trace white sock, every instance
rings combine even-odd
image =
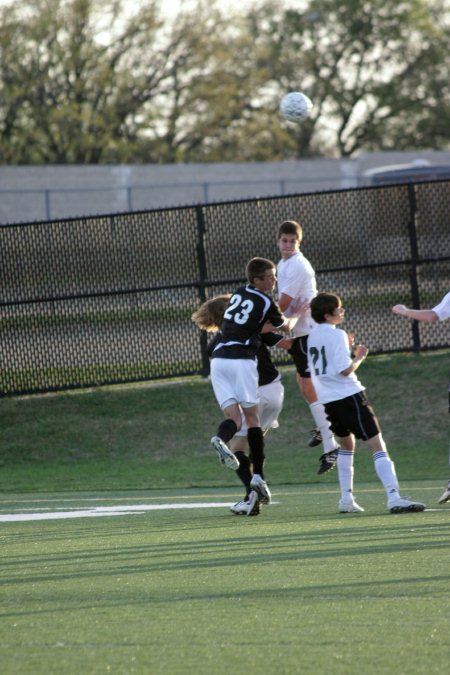
[[[339,451],[337,459],[337,468],[342,498],[348,501],[353,500],[353,482],[354,468],[353,463],[354,457],[354,453],[339,448]]]
[[[373,453],[373,457],[375,470],[387,493],[388,497],[399,497],[399,487],[394,464],[389,457],[387,453],[381,451]]]
[[[330,424],[326,415],[324,405],[317,401],[309,405],[316,427],[320,430],[321,434],[324,453],[327,453],[337,449],[338,446],[330,429]]]

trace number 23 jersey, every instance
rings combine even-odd
[[[274,327],[279,328],[285,323],[285,319],[276,303],[268,295],[248,284],[234,291],[226,309],[218,338],[210,358],[228,358],[232,359],[249,358],[254,359],[260,343],[259,333],[265,322],[270,321]]]
[[[347,333],[331,324],[323,323],[315,326],[307,338],[308,362],[315,390],[319,401],[323,404],[342,399],[357,393],[365,389],[354,373],[345,376],[340,373],[351,365],[352,361]]]

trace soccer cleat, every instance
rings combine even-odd
[[[438,501],[439,505],[440,504],[446,503],[450,501],[450,479],[444,492]]]
[[[423,503],[411,501],[411,500],[399,496],[389,500],[387,506],[391,513],[421,512],[425,509],[425,505]]]
[[[246,515],[251,516],[256,516],[260,514],[261,510],[261,502],[257,499],[252,510]]]
[[[315,447],[321,444],[322,442],[322,438],[320,430],[316,429],[314,429],[309,432],[311,436],[308,445],[310,447]]]
[[[252,479],[250,484],[253,489],[257,493],[259,501],[263,504],[269,504],[271,500],[271,495],[270,491],[266,482],[259,474],[255,474]]]
[[[239,462],[235,455],[231,452],[224,442],[217,436],[213,436],[211,439],[211,443],[215,450],[221,463],[231,470],[237,470],[239,467]]]
[[[319,457],[320,463],[319,468],[317,472],[319,474],[323,474],[331,470],[335,466],[337,459],[338,453],[337,449],[330,452],[321,455],[320,459]]]
[[[349,513],[364,512],[364,509],[353,500],[347,500],[341,499],[339,502],[339,513]]]
[[[253,516],[259,515],[260,511],[260,505],[258,500],[258,496],[255,490],[252,490],[249,494],[247,498],[237,503],[230,507],[230,511],[236,515],[240,515]]]

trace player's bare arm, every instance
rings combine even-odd
[[[294,299],[290,296],[284,293],[282,293],[279,298],[278,300],[278,304],[280,308],[280,310],[284,313],[290,306],[293,300]]]
[[[297,315],[296,317],[286,318],[285,316],[285,323],[281,326],[276,326],[278,327],[273,326],[270,322],[266,322],[261,329],[261,333],[275,332],[279,330],[283,332],[290,332],[294,327],[298,319]]]
[[[421,310],[408,308],[404,305],[398,304],[392,307],[392,312],[395,314],[407,317],[418,321],[422,321],[426,322],[431,323],[437,322],[439,317],[433,310],[429,309],[425,309]]]
[[[359,367],[368,354],[369,350],[366,346],[360,344],[356,347],[354,357],[350,366],[339,373],[344,376],[347,376],[356,371]]]

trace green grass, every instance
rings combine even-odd
[[[2,432],[0,444],[0,492],[21,491],[154,489],[236,485],[235,475],[221,470],[208,443],[222,417],[209,382],[193,378],[186,382],[111,387],[71,393],[1,400]],[[388,448],[396,464],[400,480],[440,479],[448,473],[448,436],[447,387],[449,367],[449,350],[418,355],[404,355],[369,357],[359,372],[380,421]],[[309,429],[313,426],[310,411],[298,391],[293,368],[285,368],[283,373],[286,395],[279,428],[267,437],[267,478],[273,484],[336,484],[334,473],[318,478],[316,471],[320,449],[310,450],[307,445]],[[368,454],[359,447],[356,458],[356,481],[374,480],[373,464]]]
[[[390,454],[395,462],[403,493],[428,504],[425,513],[390,515],[369,454],[358,447],[355,463],[355,497],[366,510],[363,514],[337,514],[339,494],[336,471],[319,477],[316,473],[320,449],[307,448],[310,412],[298,392],[292,368],[283,369],[286,397],[279,428],[267,437],[267,476],[275,501],[256,518],[234,517],[226,506],[243,497],[234,473],[220,467],[208,442],[221,418],[209,383],[196,378],[183,382],[114,387],[52,395],[3,400],[0,448],[0,661],[2,675],[87,675],[101,673],[156,675],[245,675],[261,670],[268,675],[331,673],[335,675],[434,675],[447,670],[450,640],[449,506],[436,503],[449,476],[447,391],[449,350],[438,353],[369,358],[359,372],[380,420]],[[82,517],[10,522],[4,516],[74,511],[114,506],[134,506],[136,513],[102,517]],[[172,504],[222,503],[221,507],[138,510]]]
[[[268,674],[315,673],[351,674],[408,673],[414,675],[446,672],[450,645],[450,573],[448,563],[448,508],[442,507],[419,514],[387,515],[383,490],[370,484],[361,486],[357,499],[367,508],[365,514],[336,514],[337,489],[324,486],[281,487],[274,490],[274,504],[266,507],[258,518],[233,517],[226,507],[151,511],[135,515],[1,524],[2,565],[0,571],[2,592],[0,631],[0,659],[3,675],[121,673],[246,675],[261,670]],[[166,504],[172,502],[233,501],[241,494],[234,489],[106,494],[12,495],[2,503],[1,513],[22,513],[31,510],[90,508],[103,505]],[[416,497],[433,504],[443,485],[437,482],[406,485]]]

